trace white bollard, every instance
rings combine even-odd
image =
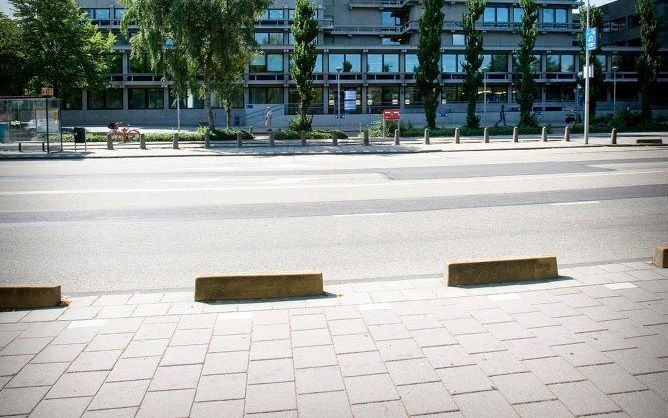
[[[617,129],[615,128],[613,128],[611,132],[611,143],[612,145],[616,145],[617,143]]]
[[[173,143],[172,145],[173,149],[179,149],[179,140],[178,133],[174,133],[173,136]]]
[[[541,136],[542,142],[547,142],[547,127],[543,126]]]
[[[564,134],[563,141],[568,142],[570,142],[570,127],[568,126],[567,125],[564,129]]]
[[[514,127],[513,129],[512,140],[514,143],[518,143],[519,141],[518,131],[518,127]]]
[[[425,128],[424,133],[424,144],[429,145],[430,143],[430,130],[429,128]]]
[[[489,143],[490,141],[489,128],[487,127],[485,127],[483,132],[484,134],[484,143]]]
[[[395,129],[394,136],[394,145],[400,145],[400,134],[399,129]]]
[[[455,128],[454,137],[455,142],[456,144],[460,144],[460,128]]]

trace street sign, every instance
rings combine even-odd
[[[585,38],[586,50],[589,51],[596,50],[597,48],[597,30],[594,26],[594,28],[587,29],[585,32]]]
[[[346,90],[344,93],[344,110],[347,111],[355,111],[356,109],[356,91],[354,90]]]
[[[383,119],[386,120],[399,120],[401,119],[400,110],[398,109],[385,109],[387,110],[383,110]]]

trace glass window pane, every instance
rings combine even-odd
[[[328,72],[332,73],[336,73],[336,68],[339,67],[343,68],[344,54],[329,54]]]
[[[291,33],[289,33],[288,36],[288,45],[294,45],[295,41],[294,39],[294,35]]]
[[[486,23],[492,23],[496,21],[496,13],[495,15],[496,9],[493,7],[486,7],[484,10],[483,21]]]
[[[86,8],[87,9],[82,9],[86,14],[89,20],[90,18],[90,20],[94,19],[94,9]]]
[[[561,72],[573,72],[575,71],[574,62],[574,56],[572,55],[562,55],[561,58]]]
[[[442,72],[451,73],[459,72],[457,70],[457,55],[455,54],[443,54],[442,57]]]
[[[123,72],[123,54],[121,53],[115,53],[111,55],[109,70],[110,75],[111,74],[122,74]]]
[[[540,72],[542,67],[542,59],[541,55],[533,55],[534,61],[533,59],[532,66],[533,71],[538,72]]]
[[[82,110],[82,90],[76,88],[73,92],[67,93],[63,99],[63,109],[68,110]]]
[[[500,7],[498,8],[497,9],[497,22],[505,23],[509,22],[509,9],[505,7]]]
[[[482,64],[480,68],[481,71],[484,70],[490,71],[491,69],[491,55],[487,54],[486,53],[483,57]]]
[[[264,45],[268,44],[269,40],[269,35],[270,34],[266,33],[259,32],[254,34],[255,41],[260,45]]]
[[[295,15],[295,9],[289,9],[288,12],[288,18],[289,20],[293,20]]]
[[[398,54],[385,54],[384,57],[383,72],[398,72],[399,70],[399,58]]]
[[[413,73],[416,72],[419,66],[419,62],[416,54],[406,54],[405,57],[405,72],[409,73]]]
[[[555,22],[558,23],[565,24],[567,20],[567,14],[565,9],[556,9],[555,18]]]
[[[106,109],[123,109],[123,89],[111,88],[106,90]]]
[[[379,73],[383,71],[382,64],[382,54],[367,54],[367,72],[372,73]]]
[[[283,43],[283,34],[281,33],[269,33],[269,44],[272,45],[282,45]]]
[[[546,23],[553,23],[554,21],[554,9],[548,8],[544,8],[543,11],[543,22]]]
[[[282,104],[283,102],[283,89],[279,87],[275,87],[270,88],[267,88],[266,96],[268,105],[269,104]]]
[[[105,103],[105,91],[104,90],[100,91],[88,91],[88,110],[95,110],[104,109]]]
[[[266,98],[265,89],[263,88],[249,88],[249,103],[252,104],[262,104],[266,103]]]
[[[516,23],[520,23],[522,19],[523,13],[523,9],[519,7],[514,7],[513,12],[513,21]]]
[[[346,54],[345,56],[345,60],[350,64],[348,65],[344,65],[344,73],[349,66],[350,68],[350,72],[361,72],[361,55],[359,54]]]
[[[560,70],[560,56],[558,55],[547,55],[546,66],[546,72],[559,72]]]
[[[383,27],[392,27],[397,26],[397,19],[393,16],[393,12],[388,11],[385,11],[381,12],[381,23]]]
[[[601,65],[602,70],[605,71],[607,70],[606,63],[606,56],[604,55],[596,55],[595,57],[596,59]]]
[[[163,89],[158,89],[152,88],[154,89],[147,89],[148,107],[150,109],[164,109],[164,93]]]
[[[465,38],[463,34],[453,34],[452,37],[452,45],[455,46],[464,46],[465,44]]]
[[[126,11],[126,9],[120,8],[115,8],[114,11],[114,18],[118,20],[122,19]]]
[[[463,67],[463,66],[465,63],[465,56],[462,54],[458,54],[457,57],[457,72],[464,72]]]
[[[506,55],[498,54],[494,55],[492,55],[492,58],[490,70],[492,72],[507,72],[507,59]]]
[[[98,20],[109,20],[110,16],[110,10],[108,9],[95,9],[95,18]]]
[[[271,20],[283,20],[283,9],[269,9],[268,12],[268,19]]]
[[[131,109],[143,109],[146,107],[145,100],[145,90],[143,89],[131,88],[133,89],[128,89],[128,107]]]
[[[267,54],[266,59],[267,57],[267,72],[283,72],[283,55],[279,54]]]
[[[315,63],[313,72],[316,73],[322,73],[322,55],[320,54],[319,53],[316,57],[316,61]]]
[[[251,61],[249,68],[250,72],[256,73],[259,72],[266,72],[266,69],[265,56],[261,55],[259,55],[252,58]]]

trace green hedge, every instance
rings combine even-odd
[[[617,127],[617,132],[663,132],[668,131],[668,124],[655,122],[649,125],[629,126],[623,126]],[[609,125],[590,125],[589,130],[590,133],[610,133],[613,127]],[[584,133],[584,126],[580,124],[571,126],[571,133]]]
[[[314,130],[306,133],[306,139],[332,139],[332,133],[336,134],[337,139],[344,139],[349,138],[347,134],[341,131],[335,130]],[[301,135],[300,132],[292,130],[282,130],[274,132],[274,138],[278,140],[294,140],[301,139]]]
[[[237,132],[242,132],[242,139],[247,140],[254,139],[253,135],[245,131],[238,131],[230,129],[218,130],[213,129],[212,134],[211,141],[232,140],[236,140]],[[173,139],[173,133],[166,132],[164,133],[155,133],[145,133],[145,138],[146,142],[171,142]],[[183,132],[179,134],[179,141],[189,142],[190,141],[204,141],[204,131],[199,131],[197,132]],[[87,142],[106,142],[107,138],[107,133],[99,132],[90,132],[86,131],[86,138]],[[73,136],[72,132],[63,132],[63,142],[73,142]]]

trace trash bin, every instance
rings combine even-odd
[[[73,130],[74,142],[77,143],[85,143],[86,141],[86,133],[85,128],[79,127],[75,127]]]
[[[4,142],[8,132],[9,128],[9,124],[6,122],[0,122],[0,142]]]

